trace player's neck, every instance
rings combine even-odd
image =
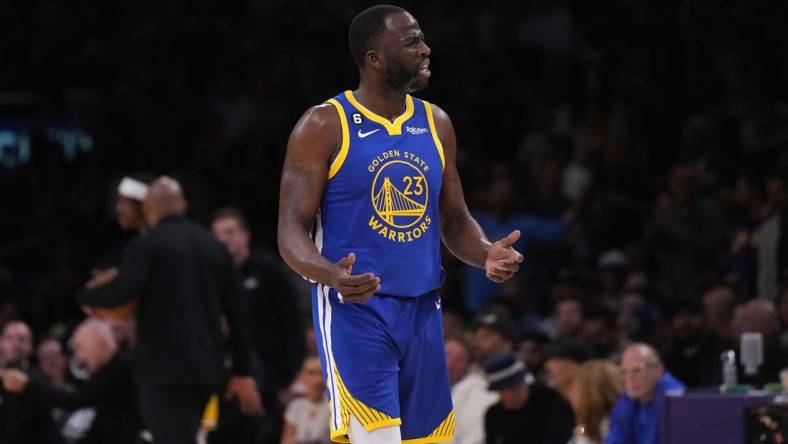
[[[406,106],[405,93],[394,91],[384,85],[376,85],[362,81],[357,90],[353,91],[354,96],[364,107],[378,115],[392,121],[397,117],[404,113]]]

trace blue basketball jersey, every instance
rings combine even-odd
[[[328,180],[317,222],[315,242],[322,255],[334,263],[352,251],[357,255],[352,274],[371,272],[381,278],[381,294],[409,297],[419,296],[439,287],[444,278],[440,256],[439,200],[444,162],[443,150],[436,131],[430,104],[407,95],[405,112],[392,122],[368,110],[356,100],[349,90],[329,100],[339,114],[342,130],[342,146],[329,169]]]

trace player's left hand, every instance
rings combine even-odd
[[[523,255],[516,251],[512,247],[519,238],[521,234],[519,230],[515,230],[504,238],[496,242],[492,243],[488,250],[485,265],[485,271],[487,278],[497,283],[501,283],[512,277],[519,269],[519,265],[523,260]]]
[[[264,412],[262,401],[258,392],[254,379],[248,376],[235,376],[230,379],[225,394],[225,399],[230,400],[237,397],[239,401],[242,412],[247,415],[258,415]]]

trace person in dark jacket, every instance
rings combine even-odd
[[[204,228],[183,217],[187,205],[178,182],[165,176],[152,182],[143,206],[146,220],[151,228],[147,233],[135,239],[125,248],[119,269],[111,269],[94,278],[94,283],[78,295],[77,300],[90,313],[95,307],[108,308],[125,306],[136,300],[137,342],[133,358],[133,373],[138,384],[140,409],[144,422],[158,444],[194,443],[202,412],[210,396],[221,383],[223,372],[223,344],[221,316],[225,316],[230,332],[234,376],[229,381],[226,393],[228,397],[238,396],[245,414],[259,414],[262,410],[262,404],[250,372],[249,342],[243,321],[240,287],[235,267],[225,248]]]
[[[52,432],[52,423],[49,419],[46,411],[31,393],[12,393],[0,385],[0,443],[29,444],[37,444],[45,441],[47,436]],[[0,334],[0,375],[7,371],[15,371],[26,372],[30,370],[30,359],[32,352],[33,336],[29,326],[25,322],[18,320],[12,320],[2,326],[2,334]]]
[[[574,425],[574,416],[570,406],[557,392],[542,384],[534,381],[524,364],[515,358],[512,353],[494,355],[485,362],[485,370],[489,384],[488,389],[499,393],[500,401],[489,408],[484,418],[486,440],[487,444],[508,444],[512,443],[525,444],[565,444],[571,438]]]
[[[279,443],[284,410],[280,400],[281,394],[287,391],[300,368],[305,351],[304,324],[302,310],[299,304],[299,289],[292,280],[293,273],[284,267],[281,259],[251,249],[251,234],[246,217],[237,208],[227,207],[216,211],[211,218],[211,229],[215,237],[225,245],[239,271],[242,285],[241,293],[245,309],[245,320],[250,327],[252,348],[253,374],[259,385],[266,409],[266,416],[263,421],[241,415],[233,406],[222,405],[218,429],[212,436],[212,442],[240,444],[244,442],[258,442]]]

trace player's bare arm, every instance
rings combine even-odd
[[[289,138],[280,187],[280,199],[278,225],[278,247],[283,258],[291,268],[305,277],[337,289],[347,302],[365,302],[380,288],[380,279],[371,273],[352,275],[352,268],[356,256],[352,253],[333,264],[320,254],[310,236],[326,185],[330,163],[341,144],[341,128],[338,115],[331,105],[324,104],[310,108],[297,123]]]
[[[457,142],[453,126],[447,114],[437,106],[432,105],[436,128],[444,151],[445,162],[440,203],[441,225],[441,235],[443,242],[452,254],[468,264],[485,269],[487,277],[495,282],[502,282],[508,279],[518,270],[524,256],[511,247],[521,235],[517,229],[501,240],[491,243],[468,210],[456,165]]]

